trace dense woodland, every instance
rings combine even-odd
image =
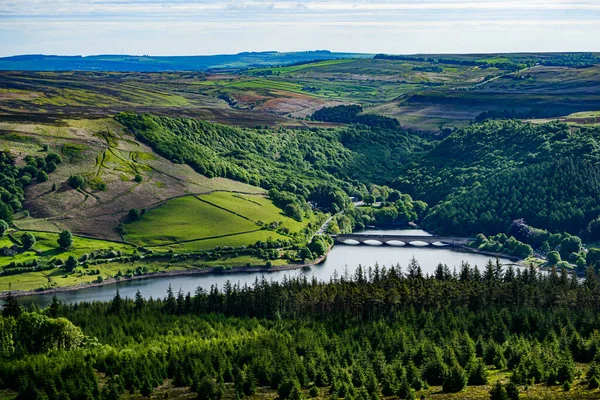
[[[189,119],[160,117],[146,114],[142,115],[123,113],[116,117],[141,140],[151,145],[158,153],[175,162],[188,164],[200,173],[210,177],[219,176],[238,180],[268,189],[275,189],[293,192],[304,199],[317,201],[322,197],[319,191],[345,193],[346,197],[356,191],[352,183],[373,181],[377,177],[381,178],[381,171],[391,178],[398,167],[420,154],[428,145],[424,140],[417,136],[398,129],[393,130],[357,125],[337,130],[322,129],[300,130],[280,130],[243,129]],[[320,206],[328,208],[333,204],[321,202]],[[344,209],[345,203],[337,203],[338,209]]]
[[[342,197],[368,195],[370,191],[361,189],[361,183],[391,183],[392,187],[428,204],[431,208],[421,223],[424,228],[443,234],[449,233],[463,235],[505,233],[513,220],[522,218],[535,227],[585,236],[586,229],[600,214],[600,178],[598,143],[600,128],[573,127],[562,123],[532,124],[511,120],[489,120],[457,130],[441,141],[430,141],[397,128],[357,124],[337,129],[285,130],[271,131],[235,128],[193,120],[121,113],[117,118],[141,139],[153,146],[159,153],[176,162],[187,163],[206,176],[223,176],[290,193],[298,198],[300,208],[308,199],[329,210],[343,210],[348,204]],[[359,106],[340,106],[322,110],[324,120],[347,119],[361,114]]]
[[[21,166],[17,166],[15,162],[15,157],[9,152],[3,150],[0,154],[0,219],[8,223],[12,222],[14,213],[22,210],[22,204],[24,200],[24,188],[33,182],[44,182],[48,180],[48,173],[53,173],[56,169],[58,164],[62,163],[62,158],[57,153],[48,153],[43,156],[33,157],[28,155],[25,159],[25,165]]]
[[[553,232],[564,231],[579,235],[600,213],[600,174],[598,144],[600,128],[572,127],[562,123],[552,123],[540,125],[509,120],[505,121],[489,121],[456,131],[442,141],[420,160],[403,172],[393,185],[428,203],[432,208],[422,224],[427,229],[442,233],[473,234],[479,233],[494,234],[506,231],[514,219],[524,218],[531,226],[547,229]]]
[[[198,290],[194,296],[169,290],[164,300],[124,299],[117,295],[111,302],[73,305],[54,303],[43,311],[23,309],[11,298],[0,319],[0,386],[18,391],[21,399],[114,399],[126,391],[148,395],[167,378],[176,386],[190,387],[202,399],[251,396],[259,387],[269,387],[283,399],[302,399],[309,393],[349,399],[371,399],[392,395],[407,399],[428,385],[441,385],[443,392],[457,392],[468,386],[488,383],[488,368],[512,370],[512,389],[521,390],[533,384],[561,385],[567,391],[576,377],[584,376],[585,384],[594,389],[600,382],[598,319],[600,304],[600,281],[591,268],[583,281],[554,271],[542,277],[535,269],[502,269],[491,261],[482,270],[464,263],[457,271],[440,264],[432,277],[424,277],[416,260],[407,266],[362,268],[352,275],[342,273],[326,283],[294,278],[280,283],[257,281],[252,288],[227,284],[223,289]],[[575,363],[590,364],[583,369]]]

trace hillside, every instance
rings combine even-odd
[[[291,184],[296,188],[294,192],[308,199],[319,187],[332,185],[351,193],[351,185],[348,181],[352,179],[367,183],[393,177],[394,171],[411,160],[429,146],[428,142],[418,136],[399,129],[374,128],[362,125],[357,125],[336,129],[287,130],[243,129],[188,119],[160,117],[146,114],[123,113],[115,117],[141,140],[153,147],[158,153],[175,162],[191,165],[195,170],[205,175],[226,177],[269,189],[273,188],[284,189]]]
[[[596,55],[584,53],[557,54],[382,56],[371,58],[318,59],[298,63],[281,54],[244,55],[239,57],[283,57],[287,62],[258,64],[247,68],[210,72],[0,71],[0,146],[5,177],[0,212],[12,225],[2,243],[9,255],[0,260],[0,285],[29,289],[87,283],[101,279],[172,270],[249,265],[265,267],[316,259],[328,249],[328,239],[319,237],[309,250],[307,243],[331,213],[346,210],[332,219],[327,233],[346,232],[367,226],[415,222],[434,232],[465,235],[505,233],[513,220],[523,218],[534,227],[580,235],[595,230],[600,209],[597,112],[599,105]],[[77,238],[70,248],[59,248],[58,233],[69,229]],[[75,270],[65,275],[63,264],[71,256],[76,259]],[[352,208],[350,196],[366,200],[367,205]],[[505,118],[526,118],[536,123],[525,123]],[[561,115],[563,123],[552,122],[552,115]],[[56,153],[63,163],[49,163]],[[137,64],[152,60],[141,59],[128,60]]]
[[[412,166],[404,171],[395,182],[396,187],[434,205],[422,226],[440,233],[474,234],[481,232],[490,233],[505,232],[513,219],[523,218],[532,225],[554,231],[566,231],[578,235],[600,212],[600,177],[598,145],[600,129],[593,127],[571,127],[564,123],[531,124],[512,121],[490,121],[458,130],[451,134]]]
[[[12,227],[0,237],[0,248],[10,249],[11,254],[0,257],[0,290],[28,290],[95,282],[110,278],[186,269],[192,266],[199,268],[220,265],[262,265],[272,256],[274,264],[286,263],[278,254],[251,250],[227,253],[214,259],[199,255],[194,261],[170,262],[170,256],[160,255],[174,249],[181,252],[198,254],[216,248],[243,248],[262,242],[282,246],[305,241],[305,237],[315,230],[320,217],[311,213],[300,223],[282,214],[282,210],[266,198],[264,189],[223,177],[206,177],[184,164],[172,163],[129,134],[123,126],[112,118],[88,120],[65,119],[52,122],[0,122],[0,149],[2,153],[2,195],[0,210],[3,219],[12,223]],[[201,222],[187,232],[175,223],[179,215],[184,222],[192,212]],[[132,208],[145,215],[139,223],[145,237],[136,239],[135,221],[131,221]],[[66,230],[74,233],[72,244],[65,248],[58,246],[59,233]],[[157,245],[156,254],[139,255],[145,245]],[[161,222],[166,230],[177,231],[178,237],[165,239],[165,232],[159,229]],[[171,206],[194,198],[196,208]],[[65,274],[65,264],[72,256],[76,262],[72,272]],[[84,186],[74,188],[71,182],[72,176],[81,177]],[[25,245],[25,237],[34,238],[30,246]],[[15,178],[19,179],[19,187],[15,187]],[[89,268],[101,264],[102,268]],[[288,256],[293,260],[295,253]]]
[[[244,127],[269,126],[301,127],[325,125],[304,120],[320,108],[346,104],[360,104],[366,114],[378,114],[398,119],[401,126],[421,131],[437,132],[445,128],[466,126],[484,113],[511,114],[519,118],[546,118],[600,110],[597,56],[585,53],[541,54],[392,56],[372,58],[351,58],[316,60],[285,65],[280,64],[215,71],[204,70],[159,72],[54,71],[50,72],[20,71],[0,71],[0,114],[12,117],[25,115],[37,121],[68,115],[75,119],[90,116],[111,116],[120,111],[145,112],[167,116],[194,118]],[[136,65],[144,65],[144,59],[136,61]]]
[[[149,208],[169,198],[192,193],[204,193],[216,190],[231,190],[260,193],[259,189],[225,179],[210,179],[196,173],[186,165],[177,165],[155,154],[151,149],[124,133],[123,127],[112,119],[91,120],[64,120],[58,123],[22,123],[0,122],[0,148],[8,150],[16,157],[19,164],[29,154],[38,155],[43,149],[43,145],[48,145],[48,150],[60,154],[64,161],[50,177],[49,181],[36,183],[27,187],[24,205],[30,216],[14,221],[19,228],[55,231],[69,229],[77,233],[99,238],[120,239],[115,230],[116,224],[125,217],[131,207]],[[81,175],[88,182],[87,189],[72,190],[66,182],[71,175]]]

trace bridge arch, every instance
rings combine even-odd
[[[421,236],[417,235],[413,236],[403,235],[386,235],[364,234],[342,234],[334,237],[336,243],[341,244],[356,245],[361,244],[378,246],[384,244],[392,246],[409,246],[424,247],[430,245],[438,247],[453,246],[462,246],[466,245],[470,242],[470,238],[435,236]]]

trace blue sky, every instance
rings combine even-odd
[[[600,0],[424,0],[384,1],[326,0],[276,1],[150,0],[0,0],[0,56],[37,53],[52,54],[115,54],[186,55],[228,53],[269,50],[290,51],[320,49],[377,53],[450,53],[538,51],[600,51]]]

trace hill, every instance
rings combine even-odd
[[[523,218],[532,225],[554,231],[566,231],[577,235],[600,214],[600,175],[598,145],[600,130],[596,127],[575,127],[558,122],[539,125],[509,120],[505,121],[489,121],[455,131],[413,165],[402,173],[395,183],[396,187],[428,202],[433,207],[422,225],[437,232],[468,234],[505,232],[513,220]]]
[[[287,130],[245,129],[182,118],[170,118],[144,114],[122,113],[115,118],[130,130],[137,138],[153,147],[158,153],[175,162],[191,165],[195,170],[205,175],[226,177],[269,189],[274,188],[284,190],[292,185],[295,193],[307,199],[315,195],[318,188],[332,186],[345,189],[348,194],[352,193],[352,180],[368,183],[374,180],[381,181],[391,178],[399,166],[407,163],[429,145],[427,141],[416,135],[396,127],[392,129],[354,125],[345,128],[333,129]]]
[[[0,113],[12,116],[25,114],[32,118],[45,119],[67,114],[75,118],[86,116],[110,116],[122,111],[145,112],[169,116],[194,118],[238,126],[253,127],[260,125],[295,127],[334,125],[305,120],[320,108],[351,104],[362,105],[365,114],[376,114],[396,118],[403,127],[421,131],[438,132],[445,128],[462,127],[485,117],[550,118],[600,110],[597,55],[589,53],[536,53],[528,54],[381,56],[374,58],[348,58],[315,60],[284,65],[277,64],[223,71],[205,70],[157,72],[56,71],[52,72],[0,71]]]
[[[260,52],[246,52],[235,54],[188,56],[148,56],[114,55],[70,56],[46,55],[22,55],[0,58],[0,70],[47,71],[117,71],[140,72],[181,71],[204,71],[210,69],[234,69],[262,66],[283,65],[310,61],[346,58],[364,58],[373,56],[366,54],[323,51],[289,52],[278,52],[274,51]]]

